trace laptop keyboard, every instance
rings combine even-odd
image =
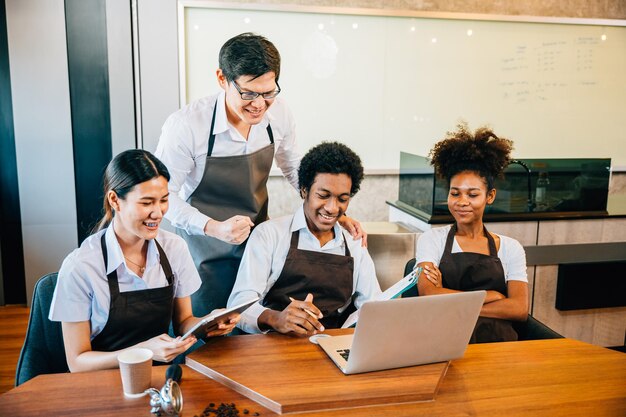
[[[349,353],[350,353],[350,349],[338,349],[337,352],[338,353],[344,358],[344,360],[348,361]]]

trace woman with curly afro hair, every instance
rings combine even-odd
[[[483,214],[487,205],[492,204],[496,198],[495,179],[502,176],[504,168],[508,165],[513,144],[510,140],[497,137],[489,128],[481,127],[472,134],[464,122],[454,132],[448,132],[446,138],[436,144],[430,152],[431,163],[435,168],[435,172],[449,182],[448,208],[455,221],[453,225],[429,230],[422,235],[417,243],[416,258],[418,265],[423,267],[425,279],[418,281],[419,295],[427,295],[476,290],[486,290],[486,296],[479,319],[471,339],[473,343],[518,340],[511,321],[526,321],[528,313],[528,289],[524,248],[514,239],[488,232],[483,222]]]

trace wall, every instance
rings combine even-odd
[[[7,294],[16,293],[15,288],[27,286],[21,296],[4,299],[8,303],[24,303],[31,300],[34,283],[44,274],[58,270],[64,257],[79,244],[79,225],[84,231],[90,227],[77,211],[77,190],[88,191],[98,201],[101,193],[99,184],[104,166],[97,160],[112,152],[135,147],[132,59],[130,36],[130,3],[125,0],[61,0],[6,0],[6,10],[8,53],[7,62],[10,72],[15,150],[12,155],[2,155],[15,161],[18,186],[13,190],[19,197],[21,223],[16,232],[3,228],[3,235],[15,245],[22,241],[24,270],[20,275],[2,273]],[[104,152],[76,159],[77,141],[79,136],[86,151],[105,140]],[[19,261],[8,256],[13,252],[2,249],[2,271],[10,270]],[[106,13],[111,41],[107,43],[107,31],[103,25],[97,28],[83,24],[95,16],[102,23]],[[78,183],[88,177],[95,178],[97,185]],[[101,206],[99,201],[88,215],[96,217]],[[88,39],[97,39],[98,45],[85,45]],[[67,10],[77,19],[68,23]],[[99,128],[111,120],[111,130]],[[111,83],[107,86],[106,76],[110,76]],[[93,69],[98,58],[99,69]]]
[[[27,296],[30,300],[31,289],[38,276],[58,269],[60,260],[75,247],[77,238],[70,103],[64,10],[63,1],[26,1],[6,1],[7,28],[16,149],[16,155],[20,201]],[[4,258],[3,266],[12,260]],[[18,281],[18,277],[7,278]]]
[[[620,0],[593,1],[583,0],[527,0],[523,1],[513,0],[486,1],[482,0],[262,0],[255,3],[282,6],[309,6],[330,7],[363,8],[382,10],[388,10],[465,13],[489,14],[519,16],[540,16],[563,17],[621,19],[626,19],[626,3]],[[230,4],[242,3],[240,4],[251,3],[247,0],[230,0]]]

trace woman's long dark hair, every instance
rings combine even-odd
[[[113,210],[109,203],[107,196],[109,191],[114,191],[120,199],[125,199],[126,196],[136,185],[160,176],[165,177],[169,182],[170,174],[166,167],[161,161],[148,151],[137,149],[125,151],[119,154],[107,165],[103,180],[104,188],[103,209],[104,215],[94,228],[94,233],[107,227],[113,219]]]

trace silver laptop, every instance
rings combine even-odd
[[[485,290],[437,295],[367,302],[361,307],[359,319],[354,334],[319,338],[318,343],[344,374],[351,374],[447,361],[462,357],[464,353],[478,318],[486,294]]]

